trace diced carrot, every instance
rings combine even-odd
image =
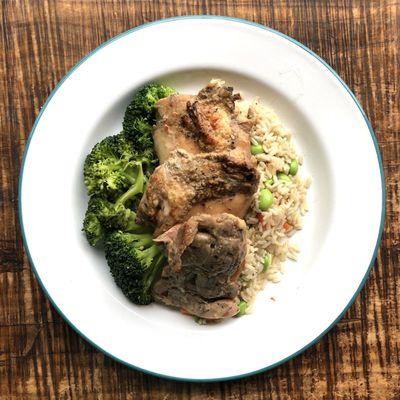
[[[266,228],[266,224],[264,220],[264,217],[262,213],[258,213],[256,216],[263,230],[267,229]]]
[[[182,314],[187,315],[191,315],[188,311],[182,308],[181,307],[180,311]]]
[[[292,226],[286,222],[283,224],[283,228],[286,233],[289,232],[292,228]]]

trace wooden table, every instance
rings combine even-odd
[[[0,239],[0,399],[231,399],[328,399],[374,399],[391,400],[400,399],[400,308],[399,221],[400,137],[399,87],[400,0],[333,0],[329,1],[295,0],[184,1],[180,0],[138,1],[28,1],[0,0],[0,7]],[[23,248],[17,214],[17,189],[19,168],[26,139],[43,103],[60,78],[82,57],[104,41],[119,33],[142,23],[166,17],[187,14],[210,14],[234,16],[262,23],[289,35],[308,46],[332,65],[357,96],[373,124],[383,157],[387,191],[387,214],[382,244],[374,267],[363,290],[343,319],[317,344],[286,364],[267,372],[240,381],[206,384],[179,383],[156,378],[130,369],[112,361],[83,340],[65,323],[49,304],[32,273]]]

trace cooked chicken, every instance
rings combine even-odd
[[[158,101],[157,106],[157,123],[153,135],[156,152],[161,163],[163,163],[169,156],[171,152],[179,148],[186,150],[189,154],[196,154],[201,151],[196,141],[195,141],[188,135],[186,130],[181,123],[182,116],[186,113],[187,103],[191,101],[196,96],[174,94]]]
[[[224,86],[222,81],[213,80],[196,96],[192,96],[175,94],[161,100],[157,104],[157,122],[154,133],[155,148],[161,164],[165,162],[172,151],[178,148],[184,149],[190,154],[196,154],[200,152],[235,151],[240,151],[242,157],[250,158],[250,140],[247,132],[248,126],[238,123],[235,113],[235,100],[241,99],[239,94],[233,94],[233,88]]]
[[[240,289],[238,279],[246,253],[246,225],[242,219],[246,213],[258,186],[259,177],[255,158],[251,155],[249,131],[254,123],[250,119],[245,122],[239,122],[235,110],[235,102],[241,96],[233,93],[233,88],[224,86],[222,81],[213,80],[195,96],[173,94],[157,103],[157,121],[153,136],[160,165],[151,176],[137,210],[137,222],[150,224],[155,227],[155,241],[165,245],[169,262],[164,268],[160,278],[153,287],[154,298],[158,301],[178,308],[187,313],[207,319],[219,319],[234,316],[238,311],[238,296]]]
[[[155,148],[161,164],[167,162],[168,166],[163,166],[156,170],[151,179],[139,207],[138,222],[150,222],[157,226],[156,234],[163,232],[175,224],[182,222],[191,216],[202,213],[215,214],[227,212],[243,218],[249,207],[258,182],[255,159],[250,154],[249,126],[237,121],[235,111],[235,102],[241,96],[233,93],[233,88],[224,86],[223,81],[213,80],[195,96],[174,94],[157,102],[157,122],[154,132]],[[229,162],[229,167],[223,167],[224,162]],[[221,157],[217,157],[216,153],[221,153]],[[177,153],[177,149],[185,150]]]
[[[183,222],[193,215],[204,210],[214,214],[230,208],[223,204],[237,194],[241,194],[243,201],[239,204],[242,208],[230,206],[232,212],[238,215],[244,215],[257,188],[259,176],[257,169],[250,161],[234,157],[225,152],[215,153],[203,153],[191,156],[185,150],[175,150],[165,163],[156,168],[151,176],[144,194],[140,202],[137,212],[137,220],[139,224],[148,223],[155,225],[156,229],[155,236],[164,232],[176,224]],[[217,200],[225,200],[218,205]],[[213,209],[212,205],[217,205]]]
[[[246,225],[244,221],[230,214],[220,214],[216,216],[204,214],[189,218],[187,222],[175,226],[157,238],[156,242],[165,244],[168,257],[168,264],[163,270],[160,280],[156,282],[153,291],[155,299],[165,304],[180,308],[186,312],[207,319],[218,319],[234,316],[238,311],[238,305],[237,296],[240,288],[237,279],[246,254]]]

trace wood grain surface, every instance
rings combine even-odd
[[[0,0],[0,298],[0,399],[196,399],[263,399],[286,400],[338,399],[343,400],[371,399],[400,400],[400,270],[399,266],[400,216],[400,133],[399,88],[400,0],[320,0],[247,0],[185,1],[181,0],[139,1],[28,1]],[[321,341],[293,360],[270,371],[237,381],[207,384],[180,383],[156,378],[130,369],[111,360],[80,338],[62,319],[50,305],[32,273],[23,248],[17,213],[17,191],[19,170],[25,143],[33,123],[48,95],[62,76],[87,53],[112,36],[142,23],[166,17],[186,14],[209,14],[234,16],[262,23],[289,35],[308,46],[332,65],[357,96],[373,125],[383,157],[387,191],[387,211],[383,240],[373,269],[362,292],[344,318]]]

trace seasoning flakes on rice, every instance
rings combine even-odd
[[[256,293],[264,287],[267,281],[279,282],[284,271],[284,260],[289,259],[296,261],[299,250],[297,246],[289,242],[289,238],[298,230],[302,229],[302,217],[307,211],[306,193],[311,183],[311,178],[302,178],[296,173],[290,176],[290,164],[294,160],[301,166],[304,158],[295,152],[291,139],[291,133],[284,127],[275,113],[263,106],[257,101],[250,103],[241,101],[236,103],[238,119],[244,121],[250,119],[254,124],[251,133],[251,144],[256,145],[261,145],[265,152],[255,155],[260,176],[260,183],[252,204],[245,218],[248,227],[248,248],[245,266],[240,277],[242,283],[241,298],[250,304],[254,301]],[[258,200],[260,191],[265,188],[273,194],[273,203],[267,210],[263,211],[259,208]]]

